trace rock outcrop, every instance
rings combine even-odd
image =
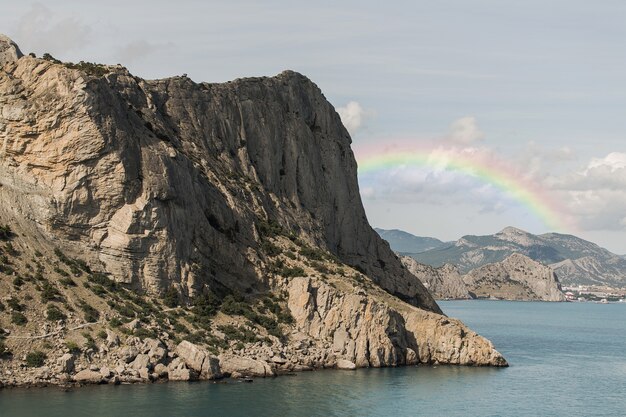
[[[561,290],[561,286],[557,277],[552,269],[521,254],[513,254],[501,262],[485,265],[472,271],[463,277],[470,291],[480,298],[491,298],[513,300],[565,301],[565,297]]]
[[[0,34],[0,67],[9,62],[13,62],[17,60],[23,56],[23,55],[19,48],[11,39],[4,35]]]
[[[417,277],[430,292],[435,299],[470,299],[472,298],[462,277],[457,268],[453,265],[447,264],[437,268],[417,262],[412,258],[408,256],[401,256],[400,258],[403,264],[411,274]]]
[[[49,375],[33,369],[23,374],[37,383],[60,383],[71,379],[68,362],[56,363],[65,353],[75,354],[74,370],[81,380],[112,383],[219,378],[220,373],[264,376],[354,363],[356,367],[433,363],[505,366],[506,362],[490,343],[455,320],[446,318],[421,282],[404,268],[397,257],[368,224],[359,194],[351,140],[337,113],[314,83],[291,70],[270,78],[248,78],[222,84],[195,83],[186,76],[150,81],[133,76],[125,68],[84,63],[71,64],[25,56],[6,60],[0,71],[0,239],[3,243],[0,279],[0,324],[12,332],[5,340],[14,358],[0,363],[0,378],[10,374],[8,385],[28,384],[15,375],[26,352],[38,348],[32,364],[57,364]],[[46,318],[41,314],[43,297],[48,301]]]

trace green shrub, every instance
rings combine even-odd
[[[84,318],[87,322],[91,323],[96,322],[99,320],[100,314],[96,309],[83,301],[79,301],[79,307],[84,313]]]
[[[62,299],[61,295],[57,288],[47,281],[45,281],[41,286],[41,298],[43,302],[56,301]]]
[[[307,275],[306,274],[303,268],[299,267],[287,267],[285,266],[278,270],[278,275],[279,275],[286,278],[298,277],[302,277]]]
[[[46,312],[46,316],[49,321],[55,321],[64,320],[67,318],[65,314],[57,307],[53,305],[49,305],[47,308]]]
[[[65,287],[76,287],[77,285],[75,281],[72,278],[68,277],[64,277],[60,279],[59,278],[59,283]]]
[[[13,233],[9,225],[0,225],[0,240],[5,241],[10,239],[13,237]]]
[[[238,341],[246,343],[255,343],[260,340],[256,337],[256,333],[252,329],[245,327],[236,327],[232,325],[222,325],[217,328],[224,334],[227,341],[231,340]]]
[[[13,280],[12,282],[15,288],[18,289],[24,284],[24,280],[19,276],[16,276]]]
[[[282,252],[280,248],[271,242],[266,240],[264,240],[261,244],[261,248],[265,253],[266,255],[271,257],[279,255]]]
[[[175,308],[175,307],[179,306],[179,293],[177,289],[173,286],[171,286],[165,293],[163,299],[164,305],[171,308]]]
[[[45,361],[47,358],[46,354],[40,351],[35,351],[28,353],[26,356],[26,365],[29,367],[40,367],[44,365]]]
[[[121,320],[119,318],[115,317],[114,317],[110,319],[109,324],[112,328],[116,328],[122,325],[123,324]]]
[[[155,331],[141,327],[141,328],[136,329],[133,331],[133,335],[140,338],[142,341],[146,338],[156,338],[157,336]]]
[[[13,311],[11,317],[11,321],[13,324],[20,325],[20,326],[25,325],[28,321],[28,320],[25,315],[17,311]]]
[[[5,344],[4,340],[1,337],[0,339],[0,358],[11,356],[12,354],[9,349]]]
[[[65,345],[69,352],[73,354],[77,354],[81,352],[81,350],[77,343],[74,341],[67,341],[66,340]]]
[[[98,338],[103,339],[103,340],[107,338],[107,332],[103,329],[101,329],[97,334]]]

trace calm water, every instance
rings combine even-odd
[[[626,416],[626,304],[528,303],[478,301],[441,302],[443,310],[449,315],[460,318],[477,331],[490,338],[511,364],[507,369],[495,369],[455,367],[423,367],[359,370],[355,372],[325,371],[298,374],[294,377],[258,380],[250,384],[177,383],[150,385],[88,387],[66,392],[56,389],[10,390],[0,391],[0,417],[25,416],[50,417],[88,416],[385,416],[574,416]]]

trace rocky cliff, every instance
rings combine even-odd
[[[403,267],[397,257],[368,224],[359,195],[350,138],[335,111],[316,85],[300,74],[288,71],[275,77],[242,79],[222,84],[196,83],[184,76],[152,81],[133,76],[123,67],[85,63],[71,64],[22,56],[15,44],[2,38],[0,82],[0,225],[4,225],[1,321],[12,356],[34,347],[58,357],[67,349],[67,337],[84,326],[102,334],[111,331],[123,339],[119,349],[142,345],[131,337],[148,332],[173,353],[154,362],[140,363],[130,370],[118,351],[93,344],[77,360],[76,369],[99,367],[92,362],[117,364],[119,378],[164,365],[178,378],[187,371],[197,376],[218,374],[203,369],[210,360],[185,361],[174,343],[190,338],[219,354],[225,367],[238,375],[235,365],[259,357],[272,370],[337,366],[340,359],[361,366],[391,366],[409,363],[507,364],[490,343],[454,320],[446,318],[422,284]],[[42,326],[42,307],[58,309],[57,319]],[[121,334],[110,325],[130,324]],[[334,340],[346,331],[343,345]],[[234,350],[246,358],[232,360]],[[91,336],[80,335],[79,340],[94,341]],[[205,351],[191,356],[209,358]]]
[[[450,264],[446,264],[437,268],[427,265],[419,263],[409,256],[401,256],[401,261],[408,271],[419,279],[436,299],[470,299],[472,298],[464,281],[457,268]]]
[[[516,300],[565,301],[565,297],[561,290],[561,286],[557,277],[552,268],[543,265],[521,254],[512,254],[503,261],[482,266],[473,270],[464,276],[463,279],[471,293],[480,298],[492,298],[510,300]]]

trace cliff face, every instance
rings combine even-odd
[[[431,267],[431,266],[419,263],[409,256],[401,256],[401,261],[410,273],[417,277],[431,293],[437,299],[470,299],[472,298],[464,281],[457,268],[449,264],[446,264],[438,268]]]
[[[337,114],[314,83],[294,72],[285,72],[275,77],[243,79],[223,84],[196,84],[184,76],[150,82],[133,76],[124,68],[86,64],[69,65],[15,54],[0,69],[0,223],[12,226],[11,243],[17,257],[5,270],[31,277],[19,285],[0,282],[9,299],[42,290],[25,259],[37,259],[37,275],[47,272],[48,285],[69,312],[52,336],[56,340],[54,355],[63,353],[63,339],[68,333],[67,321],[78,327],[83,325],[73,313],[89,301],[108,319],[127,321],[140,314],[121,308],[116,286],[92,271],[100,271],[122,286],[127,297],[147,315],[142,319],[172,352],[176,322],[187,316],[183,329],[221,353],[227,370],[242,362],[230,358],[235,349],[249,356],[293,354],[292,360],[259,368],[290,371],[295,365],[308,368],[338,366],[338,360],[355,361],[361,366],[389,366],[422,361],[501,366],[507,364],[490,343],[452,319],[447,319],[422,284],[404,268],[389,247],[369,226],[360,199],[350,139]],[[348,314],[325,314],[316,331],[300,314],[304,297],[319,297],[318,287],[329,280],[334,283],[326,292],[338,307],[354,293],[372,310],[353,310],[367,319],[376,310],[376,322],[360,318],[347,330]],[[27,334],[0,312],[0,321],[12,331],[7,340],[36,340],[42,318],[32,297],[24,301]],[[209,326],[203,313],[214,315],[217,308],[225,326],[237,325],[265,335],[274,345],[241,336],[243,347],[228,337],[234,333]],[[332,351],[330,342],[341,328],[348,332],[347,345],[371,333],[385,348],[377,349],[371,337],[363,348]],[[173,291],[181,312],[165,321],[156,311],[163,309],[159,295]],[[177,378],[194,367],[180,360],[166,364]],[[89,274],[83,288],[72,286],[62,264],[69,266],[76,281]],[[120,360],[124,353],[106,350],[101,362]],[[305,342],[318,355],[314,357],[302,353],[297,346]],[[290,322],[277,306],[284,302],[296,321]],[[293,276],[307,277],[309,285],[296,285]],[[253,308],[264,298],[284,300]],[[233,304],[232,295],[244,297],[246,304]],[[269,337],[279,331],[294,334],[280,338]],[[158,305],[146,310],[145,299]],[[27,345],[8,346],[19,352]],[[137,298],[126,290],[151,297]],[[128,373],[123,362],[118,375]],[[227,295],[232,298],[219,307]]]
[[[521,254],[513,254],[501,262],[485,265],[470,272],[463,278],[469,290],[478,297],[485,298],[494,298],[511,300],[565,301],[565,297],[561,290],[561,286],[557,277],[552,268],[543,265]]]
[[[107,76],[96,78],[43,60],[26,57],[6,66],[0,81],[3,111],[0,150],[3,199],[14,202],[8,214],[20,219],[27,213],[43,237],[61,239],[94,260],[106,264],[106,270],[138,289],[154,292],[176,283],[190,296],[205,285],[256,286],[258,259],[246,255],[246,248],[256,246],[259,222],[275,222],[338,256],[345,263],[357,267],[390,292],[415,305],[435,311],[440,311],[421,284],[402,269],[394,254],[369,226],[359,197],[355,166],[349,136],[335,111],[312,82],[300,75],[289,71],[272,78],[243,79],[221,85],[197,84],[184,77],[149,82],[132,76],[124,68],[111,68]]]

